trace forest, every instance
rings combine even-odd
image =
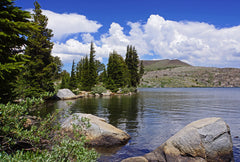
[[[98,87],[105,89],[109,89],[113,92],[117,92],[122,88],[129,88],[138,86],[140,79],[144,72],[143,65],[139,63],[137,51],[134,46],[128,44],[125,59],[114,50],[109,55],[107,66],[95,59],[95,51],[93,41],[90,46],[90,53],[84,57],[77,63],[73,60],[71,73],[70,74],[65,70],[62,71],[63,63],[59,57],[50,55],[54,44],[51,40],[53,36],[53,31],[47,28],[48,18],[42,12],[40,4],[35,0],[32,14],[15,5],[13,0],[1,0],[0,5],[0,103],[0,158],[9,161],[19,161],[23,160],[40,161],[54,161],[58,160],[63,161],[67,161],[70,159],[80,159],[84,161],[90,161],[96,159],[98,155],[94,150],[90,150],[84,147],[84,136],[76,135],[75,139],[63,136],[59,133],[56,135],[59,129],[59,125],[53,125],[57,118],[57,114],[49,114],[46,118],[41,118],[40,115],[36,116],[37,125],[28,126],[26,124],[29,119],[29,115],[39,107],[44,101],[52,96],[59,88],[68,88],[74,91],[79,90],[91,91]],[[49,149],[49,145],[54,147]]]

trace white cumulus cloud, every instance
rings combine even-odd
[[[151,15],[145,23],[135,22],[128,22],[127,24],[131,29],[128,33],[124,33],[124,27],[117,23],[113,22],[110,27],[107,33],[102,34],[99,40],[95,40],[96,57],[101,58],[107,58],[112,50],[115,50],[124,57],[127,45],[134,45],[141,59],[151,55],[155,58],[164,59],[178,59],[183,60],[193,65],[204,66],[231,67],[240,67],[240,25],[238,26],[227,28],[223,28],[219,29],[212,25],[202,22],[176,21],[166,20],[162,17],[158,15]],[[59,53],[67,55],[71,58],[75,57],[75,55],[82,56],[89,53],[90,46],[89,42],[95,38],[87,32],[82,34],[82,42],[76,39],[70,39],[64,43],[55,43],[53,52],[55,55]],[[72,28],[69,24],[68,28]]]
[[[57,13],[47,10],[42,10],[44,15],[46,15],[48,18],[48,28],[52,29],[54,34],[54,38],[55,40],[59,40],[63,37],[70,34],[83,33],[83,32],[88,33],[93,33],[97,32],[100,27],[102,27],[103,26],[96,21],[90,20],[88,20],[85,15],[81,15],[74,13],[63,13],[61,14]]]

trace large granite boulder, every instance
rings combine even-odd
[[[229,162],[234,161],[233,157],[232,142],[229,126],[220,118],[207,118],[196,121],[191,123],[185,127],[169,139],[159,147],[153,151],[141,157],[130,158],[123,160],[123,162],[138,161],[138,162],[151,161],[159,161],[164,162],[168,161],[181,162],[217,162]]]
[[[77,97],[71,90],[67,89],[59,89],[56,95],[56,98],[63,100],[72,99],[78,98]]]
[[[69,117],[62,123],[61,127],[63,132],[70,134],[73,132],[73,124],[82,127],[82,129],[79,133],[83,133],[86,137],[87,140],[89,140],[88,144],[94,146],[112,146],[124,144],[130,139],[130,136],[125,132],[107,123],[105,119],[89,114],[75,113]],[[87,122],[89,121],[90,127],[87,126]]]

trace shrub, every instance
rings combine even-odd
[[[77,159],[79,161],[94,161],[98,158],[98,154],[93,150],[89,150],[84,147],[86,141],[84,136],[75,133],[75,137],[73,139],[67,136],[67,137],[57,133],[60,127],[59,124],[56,124],[58,112],[48,116],[43,119],[37,117],[38,121],[37,125],[33,125],[29,127],[26,127],[27,116],[29,113],[31,108],[37,104],[43,102],[43,100],[35,98],[31,99],[27,98],[26,101],[19,104],[0,104],[0,159],[3,161],[10,161],[14,162],[23,161],[34,161],[38,162],[43,161],[73,161]],[[48,148],[53,145],[51,152]],[[79,129],[78,126],[74,128]]]
[[[105,87],[101,86],[96,86],[91,89],[93,94],[101,94],[106,92],[107,90]]]
[[[127,88],[129,87],[125,87],[121,89],[121,93],[125,94],[131,92],[136,92],[136,88],[135,87],[131,87]]]

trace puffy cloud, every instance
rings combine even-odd
[[[84,33],[86,34],[81,34],[81,36],[84,44],[85,43],[89,43],[94,41],[94,37],[90,34],[88,33]]]
[[[42,10],[44,15],[46,15],[48,18],[48,28],[52,29],[54,34],[54,39],[56,40],[60,40],[61,38],[70,34],[83,33],[81,32],[92,33],[97,32],[100,27],[102,27],[102,25],[95,21],[89,20],[84,15],[80,15],[75,13],[65,13],[61,14],[57,13],[47,10]]]
[[[126,52],[126,46],[130,44],[135,46],[141,59],[148,55],[152,55],[156,58],[163,59],[167,58],[172,59],[179,59],[194,65],[202,66],[233,67],[239,67],[240,55],[240,26],[234,26],[236,27],[218,29],[212,25],[200,22],[176,21],[165,20],[164,18],[158,15],[151,15],[148,19],[146,23],[132,22],[128,22],[127,25],[131,27],[129,33],[123,33],[124,29],[119,23],[112,23],[107,33],[102,34],[99,40],[95,41],[97,46],[95,47],[96,51],[96,57],[101,58],[107,58],[109,54],[112,50],[116,50],[120,54],[124,56]],[[54,47],[53,53],[60,53],[71,54],[71,57],[76,55],[81,56],[88,54],[90,47],[90,40],[94,39],[90,34],[86,33],[82,35],[83,43],[75,39],[70,39],[65,43],[57,43]]]

